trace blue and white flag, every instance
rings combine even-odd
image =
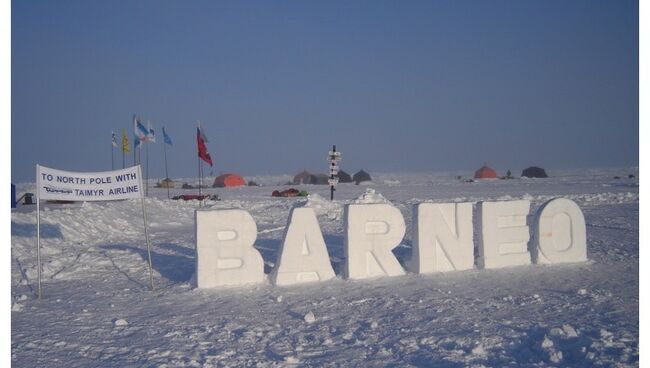
[[[115,133],[112,130],[111,134],[112,132],[112,143],[113,147],[117,147],[117,142]]]
[[[141,141],[146,141],[149,134],[149,130],[137,119],[136,115],[133,116],[134,128],[134,133],[137,138]]]
[[[166,132],[164,127],[162,128],[163,132],[164,143],[166,144],[173,145],[170,137]]]
[[[150,121],[147,121],[147,131],[148,129],[147,137],[146,141],[153,142],[155,143],[156,139],[155,138],[155,133],[152,125]]]
[[[140,148],[141,143],[141,139],[136,135],[134,137],[134,148]]]

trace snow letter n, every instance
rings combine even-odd
[[[409,271],[420,274],[436,272],[441,272],[472,269],[474,264],[474,254],[472,212],[472,203],[421,203],[414,208],[413,233],[413,255],[407,266]]]
[[[382,276],[390,276],[403,275],[404,271],[391,250],[399,245],[405,233],[405,223],[400,211],[395,207],[388,204],[353,204],[346,206],[345,213],[345,251],[346,255],[345,272],[348,279],[361,279]]]
[[[260,254],[253,246],[257,236],[257,226],[250,214],[246,211],[238,209],[227,209],[225,210],[199,210],[195,211],[196,235],[196,287],[201,288],[210,288],[222,286],[231,286],[247,284],[260,283],[264,281],[264,267],[263,260]]]

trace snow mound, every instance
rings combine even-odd
[[[371,188],[367,188],[365,192],[356,199],[355,199],[353,203],[358,204],[374,204],[378,203],[393,204],[382,195]]]
[[[318,216],[325,215],[329,218],[334,219],[339,219],[342,213],[342,203],[335,201],[330,201],[315,193],[313,193],[308,195],[307,200],[304,205],[306,207],[312,207]]]
[[[304,317],[304,321],[309,324],[314,323],[316,319],[312,311],[309,311]]]

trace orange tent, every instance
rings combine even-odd
[[[214,182],[213,187],[231,187],[242,186],[246,185],[246,181],[240,176],[236,174],[223,174],[215,178]]]
[[[491,168],[487,166],[483,166],[475,172],[474,177],[474,178],[478,179],[497,178],[497,174],[496,171]]]

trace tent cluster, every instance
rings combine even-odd
[[[486,165],[482,166],[482,167],[475,171],[474,176],[475,179],[495,179],[499,178],[499,177],[496,171]],[[547,178],[548,176],[544,169],[536,166],[532,166],[523,170],[520,177],[533,178]],[[508,170],[508,175],[502,178],[513,178]]]
[[[294,185],[308,184],[321,185],[328,185],[328,181],[329,177],[324,174],[312,174],[305,170],[303,170],[294,176],[292,183]],[[369,174],[363,170],[361,170],[352,176],[342,170],[338,172],[339,183],[349,183],[353,182],[357,184],[368,181],[372,180]]]

